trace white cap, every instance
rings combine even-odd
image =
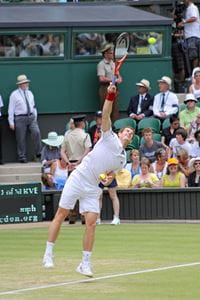
[[[190,93],[188,94],[186,94],[185,98],[184,103],[186,103],[191,100],[197,102],[199,101],[195,98],[194,94]]]
[[[158,82],[162,82],[167,84],[169,87],[170,88],[171,88],[171,84],[172,82],[171,78],[166,76],[164,76],[159,80],[158,81]]]
[[[144,79],[143,79],[138,83],[136,83],[137,86],[141,86],[147,88],[149,91],[150,87],[150,82],[148,80]]]

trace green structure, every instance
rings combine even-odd
[[[101,57],[100,49],[105,42],[114,42],[117,35],[124,31],[129,32],[131,41],[128,58],[123,65],[121,71],[123,82],[120,87],[120,111],[125,111],[131,95],[136,94],[135,83],[143,78],[150,79],[153,94],[157,92],[157,79],[164,75],[171,76],[171,19],[146,12],[129,6],[119,5],[93,5],[45,3],[41,4],[1,5],[0,14],[0,92],[5,103],[4,114],[7,115],[7,106],[10,92],[15,88],[16,78],[18,74],[26,74],[31,80],[31,89],[34,93],[39,115],[39,119],[42,135],[46,136],[47,132],[51,130],[63,131],[66,123],[71,114],[82,112],[89,114],[99,109],[98,92],[98,79],[96,73],[96,67]],[[13,138],[13,134],[8,132],[8,140]],[[16,160],[13,153],[8,160]],[[154,43],[149,43],[150,36],[154,38]]]

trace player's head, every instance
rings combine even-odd
[[[118,136],[120,140],[121,141],[123,146],[129,145],[128,144],[132,141],[134,134],[135,131],[134,128],[127,126],[128,127],[121,128],[118,133]]]

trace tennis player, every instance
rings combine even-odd
[[[76,270],[78,272],[89,277],[93,276],[90,263],[95,234],[96,222],[99,211],[99,198],[102,192],[98,185],[99,185],[100,181],[99,175],[103,173],[109,174],[112,171],[116,171],[122,169],[126,162],[126,154],[124,149],[132,140],[134,134],[133,129],[128,127],[121,129],[117,136],[112,130],[110,117],[112,110],[113,103],[116,97],[116,87],[113,85],[109,85],[102,113],[102,135],[99,141],[97,142],[92,151],[85,156],[81,163],[72,173],[65,184],[60,200],[57,212],[49,228],[48,240],[46,244],[46,249],[43,260],[44,267],[49,268],[54,266],[53,257],[53,248],[59,232],[61,225],[69,213],[70,209],[73,209],[78,198],[80,213],[85,216],[86,226],[83,241],[83,251],[82,260]],[[108,175],[104,183],[105,185],[110,179]]]

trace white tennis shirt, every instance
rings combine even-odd
[[[82,163],[78,166],[76,170],[83,176],[87,178],[87,181],[92,182],[90,183],[96,184],[100,181],[98,176],[102,173],[108,173],[112,171],[117,171],[123,168],[126,163],[126,154],[121,142],[116,134],[111,129],[106,132],[103,132],[101,137],[99,141],[95,145],[92,151],[88,153],[88,155],[83,159]]]

